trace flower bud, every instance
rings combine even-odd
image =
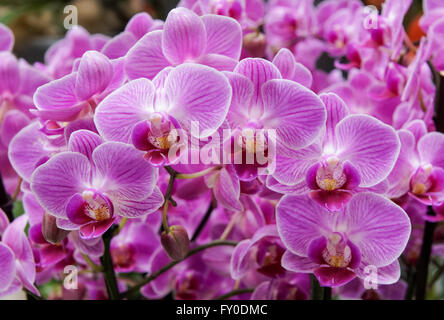
[[[265,56],[266,45],[266,39],[264,34],[260,33],[253,32],[245,35],[243,39],[243,47],[246,54],[250,57],[257,57],[261,58]]]
[[[167,254],[172,260],[176,261],[181,260],[185,258],[189,251],[190,243],[187,232],[184,227],[177,225],[169,227],[168,232],[163,232],[161,236],[161,243]]]
[[[361,299],[364,300],[381,300],[381,298],[376,290],[372,289],[368,289],[362,294]]]
[[[69,231],[58,228],[56,224],[56,218],[53,216],[45,212],[43,216],[42,223],[42,233],[45,240],[52,244],[56,244],[62,241],[69,233]]]

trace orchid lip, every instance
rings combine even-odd
[[[329,238],[327,242],[326,248],[322,251],[322,256],[328,265],[332,267],[342,268],[347,267],[350,263],[352,259],[352,255],[350,247],[346,244],[342,235],[338,233],[333,233]]]
[[[156,148],[163,149],[169,149],[177,140],[177,134],[175,134],[174,127],[173,123],[169,119],[169,117],[157,112],[151,114],[148,121],[150,129],[148,133],[148,142]]]
[[[258,263],[260,266],[257,271],[263,274],[271,277],[275,277],[284,274],[285,272],[281,265],[281,258],[285,251],[283,247],[277,243],[266,241],[262,241],[259,245],[256,258]]]
[[[45,122],[40,130],[42,132],[46,134],[47,135],[59,135],[64,133],[65,127],[67,123],[63,123],[61,124],[55,121],[46,120]]]
[[[347,178],[343,171],[343,167],[338,158],[336,157],[328,157],[321,165],[318,169],[316,173],[316,182],[319,187],[320,188],[327,191],[332,191],[341,188],[346,182]]]
[[[113,214],[113,207],[111,202],[106,196],[92,190],[86,190],[82,193],[82,197],[85,201],[84,208],[84,213],[91,218],[97,221],[101,221],[106,220],[112,218]]]
[[[145,151],[149,153],[153,151],[164,154],[163,156],[166,157],[171,147],[176,146],[182,139],[182,131],[177,121],[172,117],[167,114],[159,112],[155,112],[150,114],[148,119],[137,123],[133,128],[131,136],[132,142],[137,149]]]
[[[241,129],[235,131],[234,136],[234,140],[242,149],[249,153],[257,153],[266,152],[268,149],[268,138],[266,132],[260,124],[255,121],[250,121],[245,128]]]
[[[427,164],[419,167],[412,176],[410,180],[410,193],[415,196],[420,197],[427,197],[429,193],[440,191],[440,186],[441,184],[438,177],[434,173],[434,168],[431,164]]]
[[[69,201],[66,207],[66,211],[67,217],[70,221],[80,226],[105,220],[111,211],[109,210],[105,200],[96,194],[95,190],[86,190],[81,194],[77,193],[72,196]]]
[[[322,236],[312,241],[309,248],[308,255],[310,259],[321,267],[353,270],[359,266],[361,259],[361,254],[359,248],[350,241],[345,234],[338,232],[334,232],[327,236]]]

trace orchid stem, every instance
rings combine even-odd
[[[414,291],[416,284],[416,271],[415,271],[413,266],[409,265],[407,267],[407,281],[408,285],[405,296],[404,300],[412,300],[413,298]]]
[[[433,275],[431,280],[430,281],[428,285],[428,288],[431,289],[434,285],[440,278],[444,272],[444,264],[437,269]]]
[[[311,274],[310,276],[311,282],[311,286],[310,299],[313,300],[322,300],[323,296],[323,290],[319,283],[314,274]]]
[[[7,194],[1,175],[0,176],[0,208],[4,211],[8,218],[11,223],[14,219],[13,212],[13,204],[9,195]]]
[[[225,240],[230,233],[234,226],[238,216],[237,214],[234,214],[230,220],[228,224],[224,230],[220,238],[220,240]]]
[[[173,261],[161,268],[157,271],[152,274],[138,284],[124,292],[119,297],[124,298],[130,296],[144,286],[155,279],[159,276],[172,268],[179,263],[185,260],[189,257],[199,252],[208,248],[219,246],[236,246],[238,242],[228,241],[221,241],[217,240],[194,248],[194,249],[190,250],[186,257],[184,259],[177,261]]]
[[[119,300],[119,293],[117,283],[116,274],[115,274],[112,260],[110,252],[110,243],[113,236],[114,230],[115,229],[111,228],[103,235],[104,249],[105,247],[104,255],[100,259],[102,265],[102,269],[109,299],[112,300]]]
[[[416,285],[416,295],[415,293],[416,300],[424,300],[426,296],[428,275],[428,272],[434,235],[434,231],[436,227],[436,223],[427,221],[426,220],[423,237],[423,241],[419,258],[417,263],[416,270],[417,274]],[[433,207],[429,206],[428,210],[427,215],[434,215]]]
[[[175,170],[168,166],[165,166],[166,171],[170,174],[170,177],[167,188],[164,198],[164,203],[162,213],[162,224],[165,232],[168,233],[169,231],[168,221],[167,218],[167,214],[169,203],[172,199],[172,191],[174,184],[174,182],[178,174]]]
[[[191,241],[195,241],[206,224],[211,214],[214,209],[213,201],[212,200],[204,216],[196,230],[193,235],[191,239]]]
[[[123,217],[118,225],[117,229],[116,230],[113,235],[114,236],[115,236],[120,233],[120,232],[124,227],[126,224],[128,220],[128,218],[127,217]]]
[[[427,62],[432,72],[434,77],[434,81],[436,88],[435,98],[434,105],[434,113],[433,120],[437,131],[443,133],[444,133],[444,77],[436,69],[431,61]]]
[[[15,199],[17,199],[19,195],[21,190],[22,178],[19,178],[16,188],[13,195],[12,196],[11,201],[13,202],[17,200]]]
[[[331,300],[332,298],[332,288],[330,287],[324,287],[323,290],[323,300]]]
[[[183,173],[178,173],[176,177],[178,179],[191,179],[201,177],[213,171],[217,170],[221,168],[220,166],[216,166],[216,167],[207,168],[207,169],[194,173],[187,174]]]
[[[214,299],[217,300],[225,300],[235,296],[247,293],[251,293],[254,292],[255,288],[245,288],[241,289],[238,289],[231,291],[216,298]]]
[[[102,267],[94,263],[89,256],[83,253],[81,253],[81,254],[83,258],[87,264],[91,269],[91,271],[96,272],[102,271]]]
[[[42,297],[41,297],[26,289],[25,288],[26,297],[27,295],[27,300],[43,300]]]

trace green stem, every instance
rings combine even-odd
[[[103,273],[109,299],[112,300],[119,300],[119,294],[116,277],[110,252],[110,243],[114,232],[114,228],[110,228],[103,236],[104,248],[105,249],[104,254],[100,259],[102,266]]]
[[[311,286],[310,299],[313,300],[322,300],[323,296],[323,290],[315,276],[312,273],[310,276],[311,282]]]
[[[330,287],[324,287],[323,290],[323,300],[331,300],[332,298],[332,288]]]
[[[435,98],[434,105],[434,114],[433,119],[436,129],[436,131],[444,133],[444,79],[442,74],[436,70],[431,61],[428,61],[428,64],[432,72],[434,77],[434,81],[436,88]]]
[[[220,166],[216,166],[216,167],[207,168],[207,169],[194,173],[187,174],[183,173],[178,173],[176,177],[178,179],[191,179],[201,177],[213,171],[217,170],[221,168]]]
[[[423,239],[420,255],[417,264],[416,269],[417,273],[416,278],[416,290],[415,294],[416,300],[424,300],[426,296],[427,288],[428,272],[434,235],[434,231],[436,227],[436,223],[432,222],[426,221],[424,230]],[[430,215],[434,215],[434,212],[431,206],[429,206],[427,214]]]
[[[437,269],[433,275],[431,280],[430,281],[428,285],[428,288],[431,289],[434,285],[440,278],[444,272],[444,264]]]
[[[169,203],[172,199],[171,200],[172,195],[172,191],[174,184],[174,182],[178,174],[175,170],[168,166],[165,166],[166,171],[170,174],[170,177],[166,192],[164,198],[164,203],[162,213],[162,221],[163,227],[165,232],[169,232],[168,220],[167,219],[167,214]]]
[[[27,295],[27,300],[43,300],[42,297],[41,297],[26,289],[25,288],[26,297]]]
[[[183,261],[189,257],[199,252],[208,248],[219,246],[236,246],[238,242],[228,241],[215,241],[199,246],[189,251],[186,257],[182,260],[177,261],[173,261],[163,267],[149,276],[138,284],[124,292],[119,297],[124,298],[129,296],[136,292],[141,288],[158,277],[159,276],[172,268],[179,263]]]
[[[231,218],[228,224],[224,230],[220,238],[218,239],[223,240],[225,240],[228,235],[229,235],[235,224],[238,219],[238,215],[236,212]]]
[[[197,228],[193,235],[191,239],[191,241],[195,241],[205,226],[211,214],[214,209],[213,201],[212,200],[206,212],[204,217]]]
[[[10,223],[14,220],[13,209],[13,204],[9,195],[7,194],[1,175],[0,176],[0,208],[4,211],[7,216],[9,220]]]
[[[225,300],[232,297],[246,293],[251,293],[256,289],[254,288],[244,288],[242,289],[238,289],[234,290],[215,298],[215,300]]]
[[[103,271],[101,266],[98,265],[93,262],[89,256],[83,253],[81,253],[82,256],[85,261],[90,268],[92,272],[99,272]]]
[[[407,267],[407,281],[408,285],[405,296],[404,300],[412,300],[413,298],[414,291],[416,284],[416,271],[415,271],[413,266],[409,265]]]
[[[120,232],[124,227],[128,221],[128,218],[127,217],[123,217],[118,225],[118,226],[113,235],[114,236],[118,235]]]

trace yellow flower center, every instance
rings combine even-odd
[[[109,219],[111,216],[111,211],[108,205],[104,199],[92,191],[83,191],[82,196],[86,203],[84,209],[86,215],[97,221],[101,221]]]

